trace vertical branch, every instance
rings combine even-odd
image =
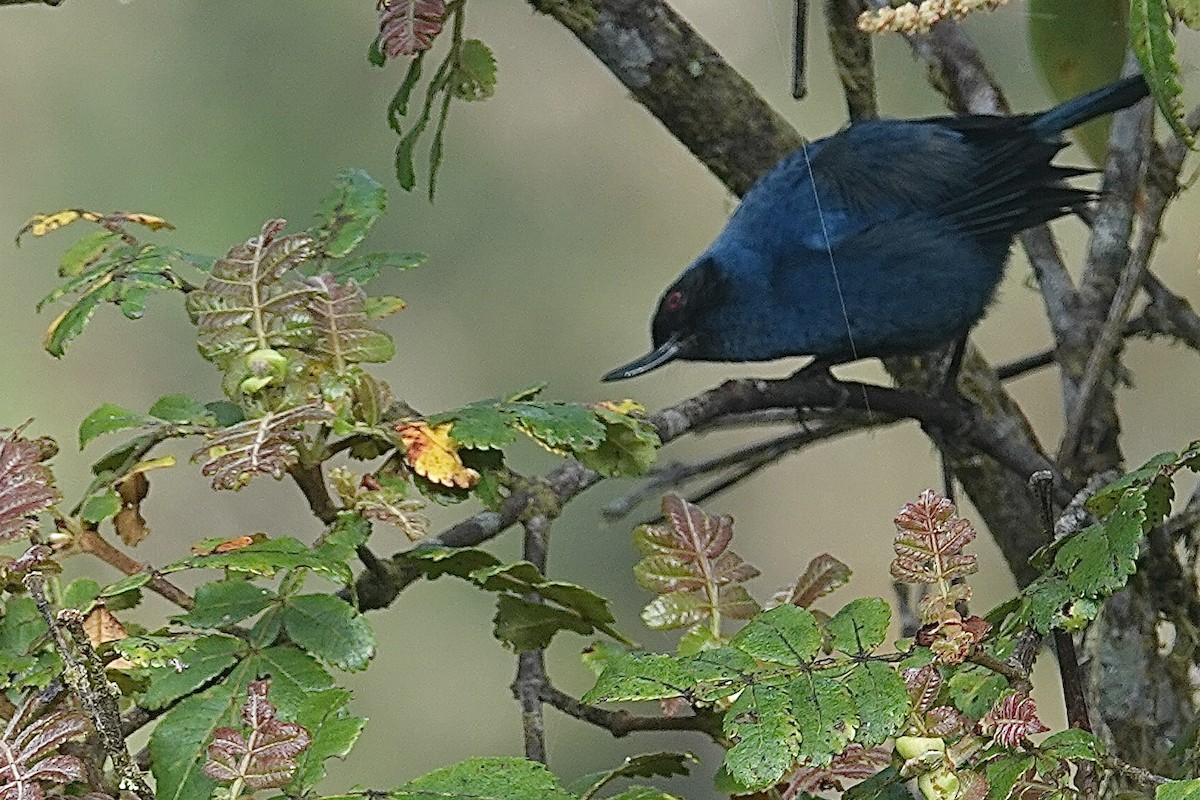
[[[527,758],[545,764],[548,759],[546,744],[542,692],[547,683],[543,650],[539,649],[519,653],[517,674],[512,687],[521,709],[525,754]],[[539,513],[531,516],[524,523],[525,533],[523,551],[524,559],[530,562],[544,575],[546,570],[550,519],[544,514]],[[541,602],[541,598],[535,592],[524,598],[533,602]]]
[[[806,64],[807,24],[807,0],[794,0],[793,58],[792,95],[794,99],[800,100],[806,97],[807,93]]]
[[[30,571],[23,580],[52,635],[57,650],[65,665],[64,678],[88,714],[119,777],[119,790],[131,793],[141,800],[153,800],[155,794],[149,787],[142,772],[133,761],[125,742],[118,707],[121,692],[106,677],[103,663],[87,638],[79,612],[72,609],[65,610],[55,617],[45,590],[45,579],[39,571]],[[70,634],[70,641],[63,633],[64,627]]]
[[[878,113],[873,57],[873,45],[870,35],[858,29],[857,24],[858,15],[865,9],[864,0],[826,0],[824,7],[828,37],[847,105],[850,121],[855,122],[876,117]]]

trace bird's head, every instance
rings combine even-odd
[[[711,337],[712,316],[725,295],[725,279],[713,258],[707,256],[701,258],[686,270],[662,295],[651,324],[653,351],[604,375],[602,381],[617,381],[642,375],[676,359],[705,358]]]

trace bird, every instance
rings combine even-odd
[[[602,376],[603,381],[623,380],[647,373],[673,361],[756,362],[808,355],[825,368],[863,358],[918,354],[964,338],[992,302],[1015,236],[1023,230],[1080,209],[1097,197],[1097,192],[1073,186],[1067,181],[1092,170],[1056,165],[1052,160],[1066,146],[1065,131],[1090,120],[1132,105],[1150,93],[1143,76],[1134,74],[1037,114],[941,116],[915,120],[877,119],[854,123],[835,134],[810,143],[784,157],[752,186],[719,235],[661,295],[651,323],[652,351]]]

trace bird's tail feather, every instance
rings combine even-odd
[[[1149,89],[1142,75],[1135,75],[1117,81],[1065,102],[1045,112],[1036,118],[1033,126],[1040,136],[1052,137],[1092,119],[1130,106],[1148,95]]]

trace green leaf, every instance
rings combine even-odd
[[[762,661],[792,666],[812,661],[818,653],[822,642],[822,635],[814,617],[809,611],[793,606],[780,606],[755,616],[731,641],[730,645]]]
[[[332,192],[320,202],[317,212],[322,221],[313,232],[314,238],[321,246],[326,255],[335,258],[343,257],[356,248],[363,240],[375,222],[386,211],[387,193],[383,186],[370,177],[365,171],[357,169],[339,171]]]
[[[1006,678],[981,667],[968,667],[956,670],[946,683],[947,691],[952,705],[966,715],[974,719],[979,719],[995,706],[1002,694],[1009,689]]]
[[[515,435],[512,427],[516,418],[512,413],[494,405],[473,404],[446,415],[438,415],[452,420],[450,437],[464,447],[476,449],[499,449],[514,441]]]
[[[485,100],[494,94],[497,68],[493,52],[479,39],[468,39],[463,41],[457,53],[455,67],[450,76],[448,89],[454,97],[467,101]]]
[[[439,546],[420,545],[402,554],[404,563],[418,569],[428,579],[434,579],[446,574],[466,579],[473,573],[483,568],[499,565],[499,560],[488,552],[475,548],[454,548]]]
[[[100,594],[103,598],[115,597],[137,589],[147,584],[152,580],[153,576],[148,573],[135,573],[104,587]]]
[[[796,720],[789,711],[789,694],[785,687],[753,683],[746,686],[724,715],[723,725],[724,733],[737,743],[726,753],[724,765],[733,779],[752,790],[762,789],[777,783],[794,764],[799,756],[799,741]]]
[[[265,577],[271,577],[281,570],[305,568],[326,576],[335,581],[348,585],[353,579],[352,573],[347,565],[291,537],[283,537],[276,539],[265,539],[228,552],[189,557],[163,568],[161,572],[172,572],[197,568],[223,569]]]
[[[101,435],[133,427],[140,427],[155,422],[143,414],[108,403],[107,402],[86,416],[79,426],[79,439],[80,449],[84,448],[90,441]]]
[[[349,714],[345,707],[350,698],[350,692],[337,688],[330,688],[308,696],[304,707],[291,718],[308,730],[310,737],[309,747],[295,757],[299,768],[290,785],[290,796],[301,796],[325,778],[324,761],[332,757],[345,757],[358,739],[366,723],[366,719]],[[272,683],[272,694],[276,687]]]
[[[411,98],[411,94],[420,78],[425,52],[421,50],[411,62],[404,78],[390,102],[387,108],[387,114],[389,125],[397,134],[403,134],[403,129],[400,119],[408,114],[408,104]]]
[[[587,467],[605,476],[619,476],[634,477],[646,474],[655,461],[661,442],[653,427],[649,423],[596,404],[592,410],[605,423],[604,439],[595,449],[576,452],[576,457]]]
[[[98,582],[90,578],[79,578],[70,582],[62,591],[61,603],[65,607],[81,610],[89,608],[99,596],[101,588]]]
[[[550,642],[554,634],[561,630],[568,630],[584,635],[594,632],[594,627],[574,613],[547,605],[533,602],[511,595],[505,594],[498,597],[496,614],[494,618],[494,636],[512,646],[518,653],[545,648]]]
[[[564,448],[577,451],[595,449],[604,441],[605,428],[592,412],[581,405],[534,401],[509,404],[506,408],[516,416],[518,428],[551,451],[560,451]]]
[[[1004,753],[997,758],[989,761],[986,766],[985,773],[989,788],[988,797],[1005,798],[1009,797],[1018,780],[1035,764],[1035,757],[1031,755]]]
[[[625,758],[621,765],[609,770],[589,774],[572,781],[566,788],[573,794],[586,798],[594,797],[599,790],[618,778],[637,778],[686,776],[691,773],[689,765],[699,763],[698,759],[693,753],[665,752],[654,752]]]
[[[1102,741],[1089,732],[1074,728],[1070,728],[1052,735],[1044,740],[1039,747],[1039,751],[1044,755],[1052,757],[1077,761],[1090,761],[1094,763],[1100,763],[1105,753],[1106,749]]]
[[[1168,4],[1174,16],[1183,22],[1187,27],[1196,30],[1200,29],[1200,0],[1168,0]]]
[[[57,358],[62,357],[68,344],[81,333],[101,302],[111,299],[114,290],[111,283],[98,287],[84,295],[52,322],[44,336],[43,343],[44,348],[48,353]]]
[[[874,747],[899,731],[907,718],[910,702],[905,683],[893,668],[880,662],[867,661],[856,664],[845,680],[845,685],[858,707],[859,727],[855,740],[865,747]]]
[[[382,319],[402,310],[408,306],[403,299],[397,296],[369,296],[364,300],[363,312],[368,319]]]
[[[1176,47],[1170,15],[1165,0],[1130,0],[1130,25],[1131,43],[1156,103],[1174,132],[1191,148],[1195,148],[1195,139],[1186,123],[1182,95],[1183,89],[1180,79],[1181,69],[1176,57]]]
[[[340,512],[333,524],[317,543],[314,550],[321,556],[335,562],[346,562],[356,557],[358,548],[367,543],[371,533],[371,524],[358,513],[352,512]]]
[[[244,673],[241,680],[228,680],[192,697],[187,697],[163,716],[151,734],[148,745],[152,771],[157,787],[156,800],[210,800],[217,784],[203,773],[202,768],[207,759],[206,750],[217,727],[237,725],[248,682]]]
[[[198,637],[182,659],[185,668],[177,671],[173,666],[154,667],[148,671],[149,679],[147,687],[138,704],[149,710],[161,709],[190,694],[224,673],[246,654],[246,644],[237,638],[220,635]]]
[[[90,232],[79,239],[64,252],[60,264],[58,274],[63,277],[73,277],[78,276],[102,256],[109,247],[119,242],[121,235],[106,229],[101,229]]]
[[[830,677],[809,674],[799,678],[791,686],[791,708],[800,738],[799,756],[801,760],[818,765],[827,765],[834,755],[843,751],[858,725],[858,717],[855,703],[849,691]]]
[[[86,522],[97,524],[116,515],[122,509],[122,501],[115,491],[110,488],[102,493],[87,498],[81,507],[80,516]]]
[[[583,702],[655,700],[677,697],[695,683],[695,674],[690,664],[666,654],[625,652],[613,655],[594,685],[583,697]]]
[[[1156,787],[1155,794],[1155,800],[1200,800],[1200,778],[1188,780],[1168,781]]]
[[[563,790],[555,776],[543,765],[522,759],[493,757],[471,759],[437,770],[399,787],[389,793],[390,800],[494,800],[577,800],[579,799]]]
[[[274,592],[245,580],[230,579],[201,585],[196,591],[194,608],[189,612],[172,618],[176,623],[195,628],[216,628],[235,624],[262,611],[278,599]]]
[[[699,593],[680,590],[661,595],[644,607],[641,613],[641,619],[647,627],[657,630],[667,630],[689,627],[709,617],[712,612],[712,607],[706,598]]]
[[[3,614],[0,618],[0,654],[6,656],[27,654],[31,646],[47,634],[48,629],[33,599],[29,597],[13,597],[6,601]]]
[[[887,602],[879,598],[861,598],[850,602],[837,612],[827,625],[833,648],[849,655],[854,655],[871,652],[883,642],[888,630],[891,618],[891,610]]]
[[[279,709],[293,715],[298,714],[315,694],[334,687],[333,677],[313,656],[293,646],[280,645],[263,649],[258,655],[254,666],[256,676],[260,677],[269,675],[272,680],[270,694]]]
[[[335,596],[323,594],[311,594],[289,598],[283,612],[283,622],[288,634],[294,642],[320,658],[345,670],[354,671],[365,669],[374,653],[375,643],[373,634],[365,619],[352,606]]]
[[[378,252],[342,260],[326,265],[326,271],[333,276],[338,283],[344,284],[353,279],[361,286],[377,278],[385,269],[403,271],[419,265],[425,261],[427,257],[424,253],[412,252]]]
[[[1069,586],[1081,597],[1108,595],[1124,586],[1128,578],[1136,569],[1136,562],[1142,537],[1146,506],[1145,497],[1142,493],[1131,491],[1123,495],[1114,513],[1102,522],[1093,525],[1068,539],[1055,554],[1054,567],[1056,571],[1066,576]]]
[[[184,395],[168,395],[160,398],[149,408],[149,415],[176,424],[192,424],[211,425],[217,422],[213,412],[205,405],[194,398]]]

